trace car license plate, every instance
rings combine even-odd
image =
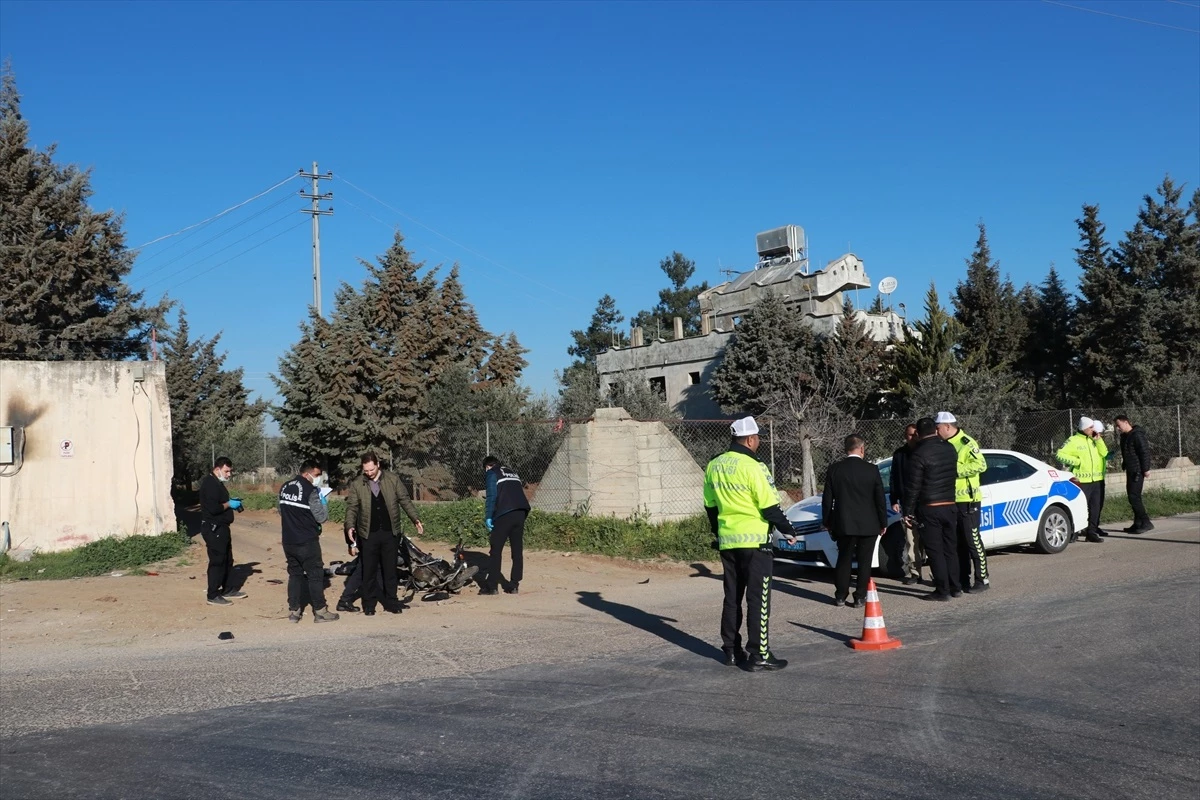
[[[785,538],[779,538],[777,541],[777,545],[778,549],[786,551],[805,551],[806,548],[804,540],[797,540],[793,543],[789,543]]]

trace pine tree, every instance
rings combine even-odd
[[[528,361],[522,356],[529,351],[520,344],[515,334],[511,332],[505,336],[499,335],[492,338],[487,357],[481,373],[482,380],[488,383],[494,383],[503,386],[512,386],[517,384],[524,369],[528,366]]]
[[[962,336],[960,323],[946,312],[940,301],[935,285],[931,282],[925,301],[925,318],[914,323],[915,336],[909,336],[895,345],[893,353],[893,366],[896,390],[901,399],[907,399],[919,384],[922,375],[945,372],[957,367],[959,363],[956,347]]]
[[[1080,299],[1076,308],[1075,333],[1071,340],[1075,347],[1079,364],[1077,375],[1078,402],[1108,406],[1120,404],[1127,397],[1128,370],[1134,370],[1134,330],[1143,328],[1145,317],[1138,312],[1137,306],[1144,298],[1138,288],[1123,272],[1105,238],[1105,225],[1100,221],[1098,205],[1083,205],[1083,218],[1075,220],[1080,232],[1080,246],[1076,249],[1077,263],[1080,268]]]
[[[659,291],[659,302],[652,310],[639,312],[632,321],[632,325],[641,327],[651,335],[657,336],[661,330],[665,336],[673,331],[674,317],[682,318],[685,337],[699,334],[701,329],[699,294],[708,289],[707,281],[691,287],[687,285],[695,271],[695,262],[676,251],[660,261],[660,268],[671,282],[671,287]]]
[[[570,334],[574,342],[568,349],[568,354],[577,357],[571,368],[584,365],[595,367],[597,355],[610,349],[612,345],[612,334],[625,317],[617,310],[615,300],[606,293],[599,300],[588,327],[583,330],[573,330]]]
[[[780,404],[791,385],[816,382],[815,337],[810,327],[786,307],[782,299],[774,295],[765,295],[740,321],[719,365],[714,369],[711,384],[712,397],[725,413],[759,415]]]
[[[111,211],[96,213],[89,206],[90,172],[54,163],[55,146],[39,151],[29,143],[28,124],[20,113],[20,98],[10,66],[6,64],[0,77],[0,276],[0,357],[37,360],[118,359],[146,356],[151,328],[160,325],[170,305],[166,299],[153,306],[142,305],[142,293],[132,291],[125,281],[133,262],[133,253],[126,249],[121,217]]]
[[[839,387],[836,392],[831,393],[831,399],[840,410],[848,416],[861,417],[878,403],[883,384],[886,361],[886,347],[870,336],[864,323],[857,315],[848,299],[844,306],[843,313],[833,334],[821,338],[818,343],[818,353],[822,382],[825,387]]]
[[[967,262],[967,278],[958,284],[953,299],[956,320],[962,325],[961,343],[964,358],[979,366],[990,367],[1015,364],[1020,358],[1025,337],[1025,322],[1011,279],[1001,280],[998,263],[992,260],[984,223],[979,222],[979,235],[973,255]]]
[[[1049,408],[1067,408],[1071,401],[1071,391],[1076,375],[1076,352],[1073,344],[1075,311],[1073,301],[1052,264],[1044,282],[1035,289],[1027,286],[1022,291],[1022,306],[1029,322],[1025,355],[1020,365],[1022,373],[1031,381],[1036,400]]]
[[[192,479],[200,477],[211,464],[211,449],[204,445],[225,436],[246,419],[253,428],[261,428],[261,418],[267,407],[262,401],[249,402],[249,393],[243,384],[243,369],[224,370],[225,355],[217,352],[221,333],[207,340],[192,339],[186,313],[181,307],[175,329],[162,341],[168,394],[171,411],[172,449],[176,484],[190,486]]]

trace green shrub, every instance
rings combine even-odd
[[[116,570],[128,570],[177,556],[188,548],[190,541],[185,533],[170,532],[155,536],[136,535],[123,538],[107,537],[70,550],[50,553],[35,553],[27,563],[13,560],[6,554],[0,557],[0,579],[52,579],[101,575]]]

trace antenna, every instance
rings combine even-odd
[[[888,276],[882,279],[879,284],[879,291],[885,298],[884,303],[886,307],[890,309],[890,294],[894,292],[898,285],[896,278]]]

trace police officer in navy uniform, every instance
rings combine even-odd
[[[311,606],[315,623],[339,620],[339,614],[328,611],[324,594],[325,575],[319,537],[324,523],[329,519],[325,496],[321,494],[320,487],[324,480],[320,465],[314,460],[305,460],[301,466],[299,474],[280,488],[278,507],[282,529],[282,547],[287,561],[289,620],[294,623],[301,621],[305,598]]]
[[[510,580],[503,591],[509,594],[517,594],[523,575],[523,538],[524,526],[530,505],[523,489],[523,481],[515,470],[503,464],[494,456],[488,455],[484,461],[486,480],[485,526],[489,532],[490,548],[487,573],[480,591],[480,595],[497,595],[501,573],[501,559],[505,541],[509,542],[512,562]]]

